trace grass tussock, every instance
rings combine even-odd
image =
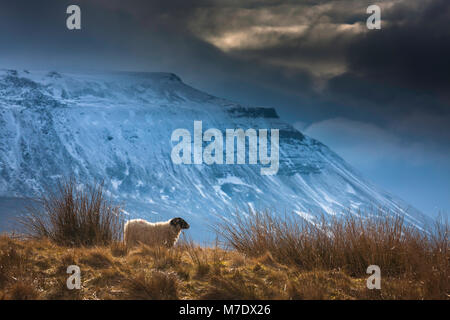
[[[70,246],[84,246],[107,245],[121,239],[124,220],[119,206],[115,205],[106,197],[103,183],[96,183],[82,187],[73,179],[58,182],[55,192],[49,189],[38,200],[39,205],[29,206],[27,214],[18,220],[25,234],[35,239],[48,239],[59,245]]]
[[[35,300],[39,299],[39,293],[33,285],[25,282],[20,281],[15,283],[9,288],[8,292],[4,293],[3,299],[8,300]]]
[[[315,223],[310,223],[292,216],[281,219],[269,213],[256,212],[248,215],[236,215],[234,221],[222,223],[218,229],[226,242],[235,250],[251,257],[259,257],[268,253],[275,261],[302,271],[331,270],[341,270],[353,277],[364,277],[369,265],[377,265],[381,268],[383,276],[400,279],[404,278],[414,282],[426,283],[421,289],[424,296],[437,299],[448,298],[450,270],[448,244],[449,227],[447,222],[437,224],[431,232],[425,232],[405,223],[401,217],[383,214],[358,217],[350,214],[342,218],[321,219]]]
[[[136,300],[173,300],[178,299],[177,278],[173,273],[167,273],[160,271],[153,271],[149,273],[142,272],[136,276],[128,278],[125,285],[125,294],[126,298]]]
[[[259,213],[254,215],[238,216],[234,222],[221,226],[221,234],[224,244],[207,247],[198,245],[190,239],[184,238],[173,248],[140,245],[128,250],[121,242],[115,241],[93,246],[67,246],[50,239],[41,238],[15,239],[8,236],[0,236],[0,299],[250,299],[435,299],[450,299],[449,277],[448,224],[442,225],[432,233],[422,233],[405,225],[401,219],[369,219],[362,221],[353,216],[341,221],[330,220],[312,225],[293,219],[277,218],[270,214]],[[367,278],[366,269],[372,263],[381,267],[381,290],[369,290],[366,285]],[[81,289],[68,290],[66,283],[68,278],[67,269],[69,265],[78,265],[81,271]]]
[[[111,267],[112,263],[111,259],[107,250],[101,249],[95,249],[90,251],[85,255],[84,254],[80,260],[81,264],[82,263],[96,269],[105,269]]]

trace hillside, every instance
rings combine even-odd
[[[20,241],[2,237],[0,243],[0,299],[429,299],[448,299],[447,293],[439,293],[429,282],[413,281],[406,276],[388,277],[383,278],[382,290],[368,290],[366,286],[367,276],[351,277],[344,271],[328,270],[300,271],[293,267],[277,263],[270,254],[254,258],[247,257],[235,251],[216,248],[206,248],[184,246],[171,250],[163,248],[154,249],[142,246],[133,250],[127,254],[121,246],[70,249],[57,246],[47,241]],[[67,290],[66,281],[69,276],[66,272],[67,267],[74,264],[81,268],[82,289]]]
[[[155,221],[165,220],[175,216],[182,216],[194,226],[192,236],[199,241],[213,241],[214,235],[208,227],[215,224],[217,216],[230,217],[237,210],[276,210],[281,214],[293,212],[314,223],[319,214],[336,215],[357,214],[370,208],[382,208],[394,215],[404,215],[406,221],[419,227],[424,227],[428,220],[424,215],[396,197],[374,186],[325,145],[303,134],[278,117],[275,109],[248,106],[209,95],[187,85],[176,75],[168,73],[126,73],[70,74],[51,72],[0,70],[0,197],[33,197],[55,184],[59,178],[73,176],[83,184],[102,179],[109,183],[108,190],[117,202],[127,204],[125,211],[129,216]],[[172,162],[171,151],[176,144],[170,138],[175,129],[185,129],[192,134],[195,121],[202,121],[203,129],[216,128],[225,135],[226,129],[279,129],[279,169],[276,175],[261,175],[262,164],[249,164],[247,155],[245,164],[234,165],[216,164],[177,165]]]

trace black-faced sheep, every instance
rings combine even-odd
[[[124,227],[124,240],[127,247],[131,247],[139,243],[141,243],[152,246],[162,246],[173,247],[177,240],[182,230],[190,227],[186,221],[178,217],[167,221],[152,223],[142,219],[136,219],[127,221]]]

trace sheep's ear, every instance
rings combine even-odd
[[[177,226],[177,219],[175,218],[170,221],[170,225],[175,226]]]

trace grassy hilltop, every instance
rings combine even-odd
[[[343,219],[325,220],[312,224],[293,216],[277,217],[268,213],[238,214],[232,223],[225,221],[216,227],[220,241],[215,246],[203,247],[183,236],[174,248],[141,246],[126,248],[120,239],[123,221],[119,214],[120,210],[104,197],[102,186],[98,185],[82,190],[76,189],[71,181],[60,185],[57,193],[49,193],[41,199],[44,208],[40,211],[32,210],[21,220],[25,233],[19,237],[4,235],[0,237],[0,299],[450,299],[449,275],[448,222],[438,225],[430,233],[422,232],[403,223],[402,219],[380,215],[361,217],[349,215]],[[381,289],[368,290],[366,283],[369,276],[366,272],[368,265],[378,265],[381,270]],[[69,265],[78,265],[81,271],[81,289],[68,290],[66,283],[69,276],[66,272]]]

